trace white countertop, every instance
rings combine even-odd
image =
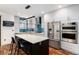
[[[21,38],[33,44],[43,41],[48,39],[48,38],[43,36],[31,34],[25,33],[18,33],[20,34],[16,34],[16,36]]]

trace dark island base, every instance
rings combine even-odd
[[[29,52],[31,56],[32,55],[48,55],[49,53],[49,40],[47,40],[33,44],[29,42],[22,39],[19,39],[20,43],[22,47],[20,47],[25,53]]]

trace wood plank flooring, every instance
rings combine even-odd
[[[59,49],[51,48],[49,48],[49,55],[73,55],[73,54],[67,51]]]
[[[67,51],[57,49],[53,48],[50,48],[49,46],[49,55],[71,55],[73,54]],[[11,51],[10,53],[10,44],[0,47],[0,55],[10,55]],[[19,55],[28,55],[25,53],[21,50],[20,49]],[[13,49],[15,49],[14,47]]]

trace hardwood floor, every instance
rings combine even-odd
[[[50,48],[49,46],[49,55],[72,55],[72,53],[66,51],[53,48]],[[10,49],[10,44],[0,47],[0,55],[11,55],[10,52],[11,54]],[[26,55],[28,54],[24,53],[21,49],[19,52],[19,55]],[[13,51],[15,48],[14,46]],[[13,54],[14,54],[14,53],[13,52]]]
[[[67,51],[59,49],[51,48],[49,48],[49,55],[73,55],[73,54]]]

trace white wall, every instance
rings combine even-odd
[[[46,37],[47,35],[47,22],[56,21],[61,21],[63,24],[63,22],[67,23],[65,22],[70,22],[74,21],[79,22],[79,5],[72,5],[72,6],[60,9],[54,12],[49,13],[44,15],[45,26],[44,24],[45,28],[45,33],[44,31],[45,35]],[[79,54],[79,38],[78,39],[78,44],[74,44],[66,42],[62,42],[61,40],[61,48],[69,51],[75,54]],[[79,37],[79,35],[77,36]]]
[[[3,27],[3,23],[4,19],[6,22],[7,20],[10,21],[14,21],[14,16],[8,14],[2,13],[0,13],[1,17],[1,45],[3,45],[11,43],[11,37],[15,36],[14,35],[14,30],[13,32],[14,28],[15,27]]]

